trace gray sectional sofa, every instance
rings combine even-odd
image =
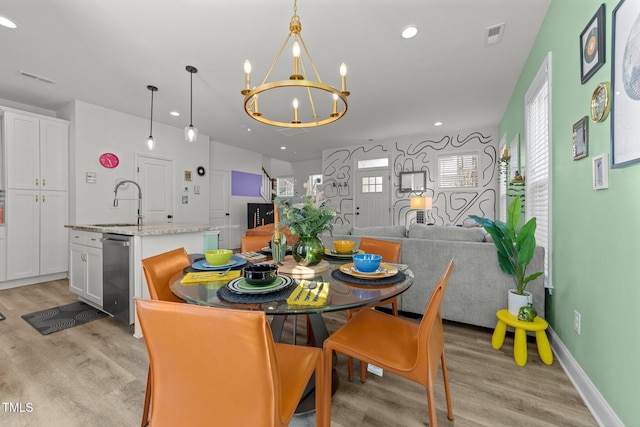
[[[495,246],[482,227],[473,227],[469,228],[418,224],[411,224],[408,230],[403,226],[353,228],[349,226],[335,225],[333,235],[326,233],[321,236],[325,247],[332,248],[333,240],[346,239],[356,241],[356,248],[362,236],[387,240],[400,241],[402,245],[400,262],[409,265],[415,276],[414,284],[399,298],[399,310],[410,313],[423,314],[432,291],[450,259],[454,258],[455,266],[448,283],[447,288],[442,304],[442,315],[444,319],[494,329],[496,322],[495,312],[507,307],[507,291],[515,286],[512,276],[503,273],[498,264]],[[545,293],[542,277],[526,285],[526,290],[533,294],[533,304],[539,316],[545,318]],[[528,274],[543,270],[544,248],[537,247],[532,261],[527,268]]]

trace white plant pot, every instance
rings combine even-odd
[[[526,306],[531,303],[532,305],[532,294],[527,291],[523,291],[523,295],[518,295],[515,289],[510,289],[508,292],[508,311],[515,316],[518,316],[519,310],[521,307]]]

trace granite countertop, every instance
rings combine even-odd
[[[117,223],[119,224],[81,224],[65,225],[65,227],[77,230],[87,231],[91,232],[108,233],[137,236],[160,235],[199,232],[210,230],[212,226],[208,224],[174,223],[153,223],[145,224],[141,226]]]

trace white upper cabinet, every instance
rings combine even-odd
[[[68,191],[68,123],[62,120],[41,118],[6,111],[5,116],[6,135],[7,171],[7,187],[14,189],[25,189],[63,191]]]

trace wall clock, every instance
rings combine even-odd
[[[104,153],[99,157],[99,161],[102,166],[109,169],[117,167],[119,163],[119,159],[115,154],[111,153]]]
[[[611,104],[610,95],[610,82],[605,82],[597,85],[597,86],[593,93],[591,101],[591,119],[595,122],[600,122],[606,119],[609,113]]]

